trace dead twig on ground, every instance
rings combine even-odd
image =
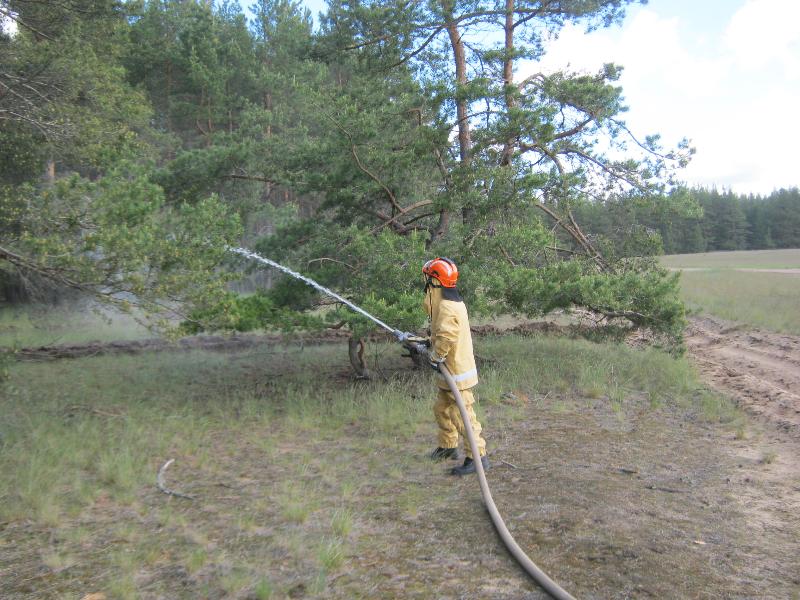
[[[498,461],[503,464],[508,466],[513,469],[515,469],[519,468],[515,465],[502,459]]]
[[[622,467],[620,467],[616,469],[622,473],[629,474],[637,474],[639,470]]]
[[[81,411],[87,412],[99,416],[114,418],[119,418],[124,417],[124,413],[111,412],[80,404],[76,404],[65,406],[60,412],[65,415],[71,413]]]
[[[652,490],[656,491],[660,491],[668,493],[688,493],[690,490],[683,490],[674,488],[664,487],[652,485],[647,485],[646,488]]]
[[[218,482],[214,485],[221,487],[223,487],[227,489],[239,489],[239,487],[234,485],[223,482]]]
[[[160,491],[168,495],[188,499],[193,500],[196,498],[190,495],[175,491],[167,488],[164,479],[165,472],[174,461],[174,459],[170,459],[165,462],[159,470],[157,476],[157,486]]]

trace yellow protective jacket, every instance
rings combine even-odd
[[[424,304],[431,321],[431,351],[434,359],[444,357],[446,366],[453,376],[459,390],[466,390],[478,384],[478,378],[467,311],[464,302],[448,300],[444,298],[442,288],[429,287],[426,293]],[[449,389],[443,376],[439,373],[438,388]]]

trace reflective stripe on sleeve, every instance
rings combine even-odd
[[[471,370],[457,375],[453,375],[453,380],[456,382],[464,381],[472,377],[477,377],[477,367]],[[440,373],[437,375],[444,380],[444,376]]]

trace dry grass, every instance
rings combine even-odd
[[[664,256],[660,259],[664,266],[675,268],[702,269],[697,271],[684,271],[681,276],[682,297],[690,311],[779,332],[800,334],[800,313],[797,309],[797,299],[800,295],[800,276],[791,274],[738,271],[734,269],[800,269],[800,249],[772,250],[719,252]]]
[[[728,268],[740,268],[783,269],[800,268],[800,249],[773,250],[733,251],[661,256],[661,262],[664,266],[676,268],[680,267],[721,269]]]
[[[800,276],[769,273],[743,272],[720,270],[717,271],[685,272],[681,275],[682,297],[692,312],[713,315],[720,318],[784,333],[800,334],[800,310],[798,310],[798,298],[800,298]]]
[[[407,595],[421,597],[439,584],[445,597],[464,582],[414,580],[428,567],[412,563],[435,547],[440,556],[475,535],[487,536],[471,481],[455,482],[423,457],[435,442],[430,373],[411,371],[392,346],[381,349],[378,370],[386,380],[354,383],[347,378],[346,350],[335,345],[304,348],[261,348],[230,354],[195,352],[102,357],[15,366],[0,405],[0,471],[0,519],[8,545],[0,545],[0,572],[6,589],[21,598],[30,597],[24,581],[46,574],[36,593],[54,597],[87,594],[87,588],[121,598],[318,597],[369,598],[377,588],[407,586]],[[558,339],[505,337],[479,340],[479,352],[498,361],[482,367],[479,414],[486,424],[492,448],[513,463],[532,460],[513,451],[534,443],[543,452],[558,439],[570,448],[570,427],[600,410],[615,433],[635,416],[666,408],[696,422],[736,422],[737,414],[718,397],[713,404],[700,392],[689,364],[656,351],[635,351],[623,346]],[[500,498],[538,506],[541,490],[524,481],[503,483],[500,469]],[[154,489],[155,472],[167,457],[177,459],[167,474],[168,486],[197,496],[194,501],[168,497]],[[519,581],[513,566],[497,554],[491,581]],[[534,430],[547,419],[554,419],[551,442]],[[459,532],[465,521],[483,523],[469,535]],[[463,592],[504,597],[478,587]]]

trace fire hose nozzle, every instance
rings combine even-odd
[[[402,332],[396,329],[393,333],[399,342],[408,348],[413,350],[420,354],[428,354],[428,342],[427,338],[422,337],[410,332]]]

